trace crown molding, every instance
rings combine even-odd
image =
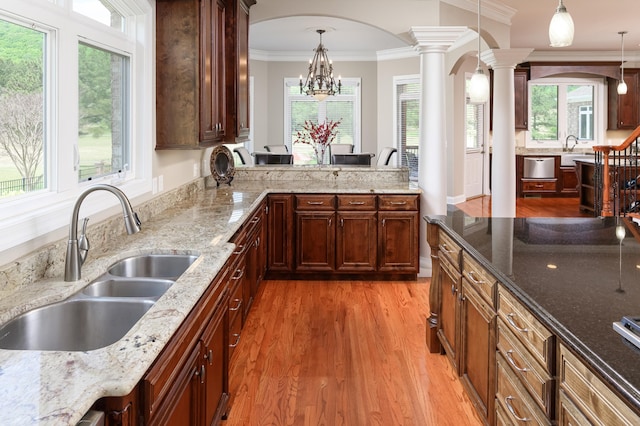
[[[517,10],[504,4],[489,0],[482,0],[482,5],[481,12],[482,16],[504,24],[511,25],[511,21]],[[441,2],[449,4],[463,10],[466,10],[477,14],[478,0],[441,0]]]

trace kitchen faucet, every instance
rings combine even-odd
[[[578,138],[574,135],[568,135],[565,140],[565,143],[563,148],[563,152],[573,152],[574,149],[578,142]],[[569,148],[568,145],[569,138],[574,140],[574,142],[573,146]]]
[[[78,198],[73,209],[70,226],[69,237],[66,254],[65,265],[65,281],[75,281],[81,279],[81,267],[87,256],[89,249],[89,243],[86,233],[86,229],[88,218],[84,219],[81,236],[77,237],[77,226],[80,207],[83,201],[89,193],[99,190],[103,190],[113,193],[118,199],[122,207],[126,230],[129,235],[139,232],[141,223],[137,214],[133,210],[129,200],[125,194],[119,189],[113,186],[104,184],[97,184],[86,189]]]

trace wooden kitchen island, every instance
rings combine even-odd
[[[640,244],[636,225],[614,218],[473,218],[454,208],[447,216],[428,218],[428,239],[432,252],[433,266],[432,291],[430,295],[432,311],[426,340],[431,351],[443,351],[451,360],[479,413],[488,424],[516,424],[526,417],[535,424],[586,424],[631,425],[640,423],[640,351],[614,331],[613,324],[626,315],[640,314],[637,260],[640,256]],[[621,242],[616,236],[616,226],[626,226],[626,236]]]

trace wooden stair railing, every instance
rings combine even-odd
[[[600,145],[592,147],[596,154],[595,185],[597,191],[595,211],[600,211],[600,216],[624,216],[631,211],[640,211],[640,200],[636,200],[636,193],[640,194],[640,136],[640,125],[627,137],[623,143],[617,146],[607,145]]]

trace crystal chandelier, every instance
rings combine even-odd
[[[341,92],[341,81],[339,76],[337,82],[334,80],[332,62],[327,58],[327,50],[322,43],[322,34],[326,31],[322,29],[315,30],[320,36],[320,42],[311,61],[310,59],[308,74],[305,82],[303,83],[302,75],[300,75],[300,92],[315,97],[318,101],[322,101],[328,96]]]

